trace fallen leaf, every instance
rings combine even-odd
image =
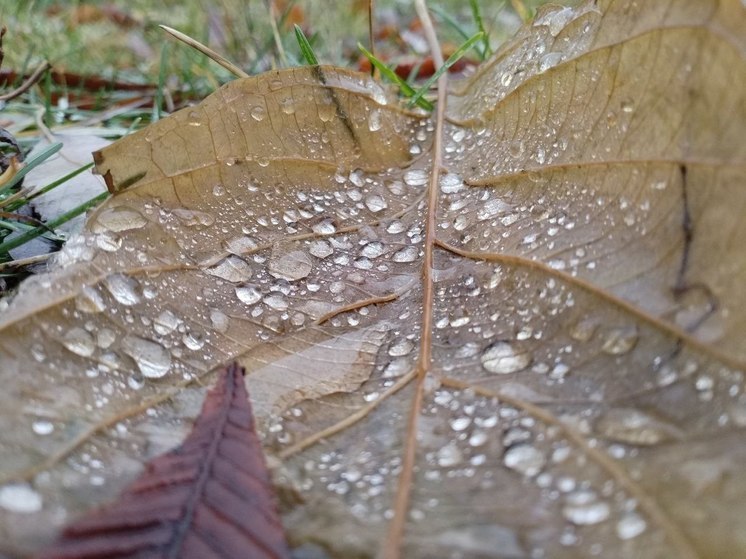
[[[191,433],[180,447],[151,461],[144,472],[113,504],[92,512],[65,528],[62,538],[39,556],[45,559],[80,559],[86,557],[124,557],[235,558],[278,559],[288,557],[286,546],[259,440],[254,430],[254,422],[243,378],[244,370],[234,364],[224,370],[217,385],[207,396]]]
[[[86,233],[66,245],[53,274],[28,280],[1,317],[0,549],[16,556],[49,541],[65,517],[110,498],[140,471],[142,461],[178,444],[196,415],[202,384],[232,358],[242,364],[266,450],[281,460],[274,483],[301,498],[285,500],[283,519],[291,546],[335,557],[533,556],[563,557],[742,557],[746,551],[745,375],[746,263],[742,246],[746,137],[746,10],[738,0],[601,1],[543,10],[468,81],[452,85],[444,118],[406,111],[370,77],[330,67],[290,69],[232,82],[205,100],[99,152],[96,163],[115,195],[90,218]]]

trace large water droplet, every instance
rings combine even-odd
[[[533,446],[524,444],[520,444],[514,446],[507,450],[503,457],[503,462],[505,466],[522,474],[531,477],[539,474],[546,463],[546,458],[542,452]]]
[[[386,248],[384,244],[378,241],[372,241],[364,246],[361,251],[362,255],[368,258],[374,259],[380,256],[385,252]]]
[[[598,500],[596,495],[593,491],[585,490],[581,490],[566,495],[566,504],[562,510],[563,516],[572,523],[578,525],[593,525],[602,522],[608,518],[610,514],[610,508],[607,503]]]
[[[236,295],[240,301],[248,305],[252,305],[258,302],[262,298],[262,294],[258,287],[254,285],[246,285],[240,286],[235,288]]]
[[[41,510],[43,503],[42,496],[29,485],[24,483],[14,483],[0,487],[0,507],[13,513],[28,514]]]
[[[428,171],[421,169],[413,169],[408,171],[404,175],[404,180],[407,185],[412,186],[422,186],[426,185],[428,181],[429,175]]]
[[[122,341],[122,347],[124,352],[134,359],[143,376],[150,378],[161,378],[169,371],[171,364],[171,355],[164,347],[159,344],[149,340],[133,336],[127,336]]]
[[[336,227],[331,219],[327,218],[313,225],[312,228],[313,232],[320,235],[330,235],[336,232]]]
[[[310,273],[312,269],[312,263],[308,253],[301,251],[293,251],[291,252],[278,255],[273,254],[268,266],[268,271],[273,277],[294,281],[307,277]]]
[[[75,327],[68,331],[62,341],[63,345],[71,352],[83,357],[89,357],[94,353],[96,346],[92,334],[79,327]]]
[[[121,304],[127,306],[131,306],[136,304],[140,301],[139,284],[136,279],[120,274],[115,274],[107,277],[105,284],[112,296]]]
[[[465,187],[463,180],[459,175],[452,173],[447,173],[440,178],[440,187],[442,192],[446,194],[450,194],[458,192],[464,189]]]
[[[402,263],[411,262],[415,261],[418,257],[419,251],[415,246],[410,245],[403,248],[393,254],[392,259],[393,261]]]
[[[122,206],[102,210],[96,217],[91,229],[96,233],[100,233],[104,231],[118,232],[142,228],[148,223],[147,219],[137,210]]]
[[[247,236],[238,236],[226,241],[225,247],[227,251],[235,255],[241,255],[255,250],[258,246],[255,240]]]
[[[625,354],[632,350],[638,341],[638,329],[634,326],[629,327],[616,328],[608,332],[603,343],[602,348],[602,352],[612,355],[620,355]]]
[[[266,115],[266,111],[263,106],[257,105],[251,109],[250,114],[253,119],[257,121],[262,121]]]
[[[98,313],[104,311],[106,307],[102,297],[98,290],[89,286],[85,286],[81,290],[80,294],[76,297],[75,302],[76,308],[80,311],[86,313]]]
[[[382,123],[381,112],[379,109],[374,109],[370,111],[368,118],[368,122],[369,130],[373,132],[379,131],[382,127]]]
[[[223,259],[217,264],[205,270],[209,274],[233,283],[245,282],[251,277],[252,273],[250,265],[242,259],[234,255],[232,255]]]
[[[325,240],[317,240],[311,242],[309,246],[309,252],[311,255],[321,259],[325,258],[332,254],[334,250],[330,243]]]
[[[369,210],[374,213],[380,212],[388,207],[387,203],[384,198],[380,195],[376,194],[370,194],[365,199],[365,204],[368,209]]]
[[[632,539],[642,534],[646,530],[647,526],[645,519],[635,512],[628,512],[619,520],[616,526],[616,532],[618,537],[623,540]]]
[[[520,371],[528,367],[532,360],[532,356],[529,352],[521,350],[516,350],[510,343],[503,341],[499,341],[488,346],[482,354],[480,359],[484,369],[491,373],[500,374],[507,374]]]
[[[182,322],[171,310],[164,310],[154,319],[153,326],[155,332],[161,335],[167,335],[174,331]]]
[[[437,450],[437,457],[436,455],[437,464],[442,467],[451,467],[460,463],[463,459],[463,455],[461,451],[455,443],[451,443]]]
[[[617,408],[609,411],[600,418],[596,425],[596,430],[606,438],[614,441],[637,445],[653,445],[675,438],[681,434],[675,426],[633,408]]]

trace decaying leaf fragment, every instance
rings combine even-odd
[[[181,446],[149,462],[144,473],[112,504],[93,512],[64,529],[62,538],[39,556],[45,559],[76,559],[102,557],[169,557],[209,559],[254,558],[279,559],[288,557],[287,550],[260,444],[254,429],[254,422],[243,379],[244,371],[234,363],[222,373],[217,384],[207,396],[192,431]]]
[[[746,461],[743,333],[746,329],[746,223],[740,218],[746,201],[746,9],[739,0],[597,1],[570,8],[545,8],[470,79],[451,86],[442,116],[406,111],[370,77],[330,67],[288,69],[230,83],[205,100],[99,152],[98,169],[116,194],[90,218],[85,234],[68,243],[54,271],[27,282],[2,315],[0,338],[0,550],[10,556],[28,553],[53,536],[66,517],[106,500],[137,475],[144,460],[178,445],[198,411],[202,390],[224,363],[236,359],[247,371],[246,379],[265,450],[281,460],[273,481],[301,498],[283,504],[283,520],[291,547],[328,557],[467,557],[547,557],[736,558],[746,554]]]

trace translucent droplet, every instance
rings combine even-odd
[[[563,516],[572,523],[578,525],[593,525],[602,522],[608,518],[610,514],[610,506],[605,502],[598,500],[596,495],[593,491],[581,490],[566,495],[566,503],[562,510]]]
[[[128,355],[133,358],[143,376],[150,378],[161,378],[169,371],[171,364],[171,355],[164,347],[159,344],[149,340],[133,336],[127,336],[122,341],[122,347],[124,352]]]
[[[24,483],[12,483],[0,487],[0,507],[13,513],[26,514],[37,512],[42,509],[43,501],[42,496],[29,485]]]
[[[265,297],[263,302],[269,307],[275,310],[282,311],[287,310],[289,305],[287,301],[283,295],[275,293]]]
[[[247,236],[238,236],[226,241],[225,246],[227,251],[235,255],[240,255],[248,253],[255,250],[258,246],[255,240]]]
[[[262,297],[261,291],[254,285],[245,285],[243,286],[236,287],[235,291],[236,295],[240,301],[248,305],[252,305],[260,301]]]
[[[410,186],[423,186],[428,183],[429,175],[428,171],[420,169],[413,169],[406,172],[403,177],[406,184]]]
[[[374,259],[382,255],[385,251],[385,246],[382,242],[374,241],[367,244],[362,248],[361,253],[365,257]]]
[[[482,354],[480,359],[484,369],[491,373],[500,374],[506,374],[518,372],[528,367],[532,360],[532,356],[529,352],[520,350],[518,352],[509,342],[499,341],[488,346]]]
[[[226,332],[229,327],[230,317],[223,312],[217,309],[212,309],[210,312],[210,318],[211,324],[214,329],[219,332]]]
[[[608,332],[603,343],[602,348],[602,352],[612,355],[619,355],[626,354],[634,348],[638,340],[638,329],[634,326],[631,327],[617,328]]]
[[[419,252],[417,247],[411,245],[403,248],[398,251],[391,257],[394,262],[399,262],[403,263],[408,262],[412,262],[416,260],[418,256]]]
[[[105,284],[112,296],[121,304],[127,306],[131,306],[136,304],[140,301],[139,286],[138,282],[133,278],[120,274],[117,274],[107,277]]]
[[[257,121],[262,121],[266,115],[266,111],[263,106],[257,105],[251,109],[250,114],[253,119]]]
[[[329,242],[325,240],[315,240],[310,243],[309,248],[309,252],[311,255],[321,259],[325,258],[329,256],[335,251]]]
[[[325,219],[312,226],[313,232],[320,235],[330,235],[336,233],[336,227],[331,219]]]
[[[617,536],[621,539],[624,540],[632,539],[642,534],[646,530],[647,526],[645,519],[635,512],[628,512],[617,522],[616,529]]]
[[[245,282],[251,277],[252,273],[250,265],[244,260],[234,255],[222,259],[218,264],[204,270],[209,274],[233,283]]]
[[[54,430],[54,425],[52,422],[45,420],[40,420],[32,422],[32,429],[34,433],[41,436],[45,436],[51,434]]]
[[[513,78],[513,72],[509,71],[506,71],[501,75],[500,82],[503,87],[509,87],[512,82]]]
[[[451,467],[457,465],[463,461],[463,454],[456,444],[451,443],[437,450],[436,456],[437,464],[442,467]]]
[[[477,447],[481,446],[487,442],[488,436],[486,432],[481,430],[475,430],[469,439],[469,445],[473,447]]]
[[[451,429],[457,432],[463,431],[467,429],[471,425],[472,421],[471,417],[465,416],[460,417],[452,418],[449,421]]]
[[[403,232],[407,229],[404,223],[398,220],[394,220],[387,226],[386,231],[391,234],[398,234]]]
[[[99,313],[104,311],[106,307],[100,292],[94,288],[86,286],[81,289],[80,294],[76,297],[75,302],[76,308],[80,311],[86,313]]]
[[[370,131],[373,132],[379,131],[382,127],[382,117],[380,109],[372,109],[369,114],[368,119],[368,126]]]
[[[201,349],[205,345],[205,341],[204,336],[198,333],[194,332],[188,332],[182,337],[182,341],[185,346],[189,349],[195,351]]]
[[[589,319],[583,319],[571,325],[569,333],[571,338],[578,341],[585,342],[589,341],[597,329],[599,324],[595,320]]]
[[[137,210],[122,206],[102,210],[96,217],[92,229],[96,234],[105,231],[118,232],[142,228],[148,223],[147,219]]]
[[[607,439],[618,442],[637,445],[654,445],[661,442],[674,439],[680,434],[678,429],[674,426],[634,408],[619,408],[610,410],[601,417],[596,424],[596,431]]]
[[[561,52],[551,52],[542,56],[540,60],[539,67],[539,72],[544,72],[560,63],[562,59],[563,55]]]
[[[285,279],[289,281],[295,281],[307,277],[310,273],[312,269],[312,263],[308,254],[303,251],[293,251],[291,252],[273,256],[269,263],[268,268],[269,274],[276,278]]]
[[[398,340],[394,340],[389,348],[388,352],[390,356],[397,357],[405,356],[410,354],[414,348],[413,342],[408,339],[404,338],[399,338]]]
[[[75,327],[68,331],[62,341],[63,345],[71,352],[83,357],[89,357],[94,353],[96,346],[92,334],[79,327]]]
[[[187,227],[204,226],[209,226],[213,224],[216,218],[212,214],[200,211],[182,208],[172,209],[173,215],[177,217],[182,224]]]
[[[96,236],[96,246],[102,250],[108,252],[116,252],[122,245],[122,239],[120,236],[110,233],[102,233]]]
[[[542,452],[531,445],[520,444],[512,447],[507,450],[503,457],[503,462],[505,466],[522,474],[529,477],[533,477],[540,473],[546,462],[546,458]]]
[[[160,335],[167,335],[174,331],[182,322],[171,310],[164,310],[154,319],[153,326],[155,332]]]
[[[376,194],[370,194],[365,199],[365,204],[369,211],[376,213],[382,211],[388,207],[387,203],[384,198],[380,195]]]
[[[453,173],[448,173],[440,177],[440,188],[443,193],[447,194],[451,194],[456,193],[464,189],[465,185],[462,178],[458,175]]]

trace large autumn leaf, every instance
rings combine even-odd
[[[368,77],[329,67],[285,70],[231,83],[204,101],[98,153],[97,167],[117,194],[90,218],[86,233],[67,244],[54,272],[27,282],[2,317],[0,545],[10,555],[36,549],[66,518],[109,498],[138,473],[144,460],[178,444],[197,412],[203,388],[223,362],[235,358],[245,367],[255,413],[284,498],[284,520],[292,546],[330,557],[739,557],[746,554],[746,400],[744,394],[746,311],[746,224],[741,218],[746,201],[746,10],[738,0],[601,1],[543,10],[467,82],[440,89],[440,114],[410,113]]]

